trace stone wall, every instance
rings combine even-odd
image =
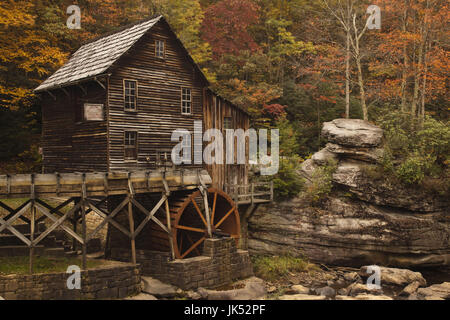
[[[105,220],[96,213],[92,212],[86,215],[86,225],[87,233],[90,234]],[[107,233],[108,227],[106,224],[94,237],[100,239],[102,247],[104,248],[106,243]],[[81,230],[81,227],[78,229]]]
[[[137,250],[137,260],[142,266],[142,275],[146,275],[154,277],[164,282],[172,284],[184,290],[189,290],[201,287],[208,288],[215,288],[229,284],[236,280],[246,278],[253,275],[253,270],[248,252],[237,249],[234,239],[228,238],[223,239],[207,239],[204,244],[202,256],[180,260],[170,261],[170,253],[142,250]],[[130,250],[122,248],[113,248],[111,254],[113,259],[125,261],[129,261],[130,255]]]
[[[0,276],[0,295],[7,300],[56,300],[101,299],[120,299],[140,292],[140,285],[141,279],[139,267],[127,264],[119,264],[121,265],[107,266],[81,272],[81,290],[69,290],[67,287],[67,280],[71,274],[63,273],[42,274],[28,275],[16,275]]]

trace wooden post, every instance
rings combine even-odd
[[[205,213],[207,225],[207,230],[209,238],[212,238],[212,235],[211,220],[209,207],[208,198],[208,194],[206,190],[204,190],[203,198],[204,198]]]
[[[275,182],[271,181],[270,190],[270,201],[273,202],[274,198],[274,183]]]
[[[129,199],[128,206],[128,213],[131,241],[131,261],[135,266],[137,262],[136,259],[136,255],[135,236],[135,229],[133,213],[132,195],[131,194]]]
[[[169,234],[169,242],[172,256],[172,260],[175,260],[175,256],[174,245],[172,235],[171,220],[169,204],[168,199],[166,196],[165,206],[166,210],[167,222],[167,226],[170,233]]]
[[[131,172],[128,172],[128,183],[129,195],[128,210],[129,228],[131,243],[131,261],[135,266],[137,262],[136,257],[135,235],[136,236],[134,220],[133,213],[133,205],[132,200],[133,200],[135,196],[135,192],[133,186],[131,176]]]
[[[76,233],[77,233],[78,223],[80,215],[80,210],[76,210],[73,215],[72,222],[73,231]],[[72,244],[72,250],[76,252],[77,252],[78,248],[78,243],[76,239],[74,238],[73,237]],[[74,198],[73,201],[73,206],[75,207],[77,203],[77,199]]]
[[[30,241],[29,262],[29,272],[31,276],[33,274],[34,264],[34,247],[33,240],[34,242],[35,224],[36,216],[35,197],[35,196],[34,174],[31,175],[31,190],[30,195],[32,207],[31,205],[31,211],[30,232]]]
[[[34,200],[33,200],[31,209],[31,213],[30,232],[30,240],[31,242],[30,247],[29,266],[29,272],[32,276],[33,273],[34,265],[34,243],[33,245],[35,229],[36,212],[36,208],[34,205]]]
[[[87,175],[83,174],[82,179],[83,179],[82,186],[82,194],[81,205],[82,227],[82,236],[83,240],[82,249],[82,266],[83,270],[87,270],[87,237],[86,216],[85,202],[86,196],[86,176]]]
[[[251,186],[251,203],[253,206],[254,202],[254,183],[252,183]]]
[[[82,249],[82,266],[83,270],[87,270],[87,256],[86,258],[87,252],[87,237],[86,220],[85,201],[84,199],[81,199],[81,206],[82,226],[82,236],[83,240]]]

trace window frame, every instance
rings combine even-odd
[[[138,101],[139,97],[138,80],[132,79],[125,79],[124,77],[123,82],[123,94],[124,106],[124,110],[125,112],[136,113],[138,112]],[[126,94],[126,89],[127,91],[126,83],[129,82],[134,82],[135,84],[135,108],[133,109],[126,108],[127,101],[126,100],[127,95]]]
[[[155,39],[155,57],[159,59],[165,60],[166,56],[166,41],[164,40],[159,39]],[[159,43],[161,43],[163,44],[162,57],[158,55],[160,47],[159,48]]]
[[[139,141],[138,143],[139,136],[139,132],[136,130],[125,130],[123,135],[124,147],[124,161],[127,162],[138,162],[139,152],[138,154],[139,146]],[[127,133],[131,133],[135,134],[135,144],[134,148],[130,147],[131,146],[127,145]],[[135,150],[136,157],[134,158],[127,158],[126,151],[128,149],[135,149],[136,151]]]
[[[181,87],[180,97],[181,103],[181,114],[184,115],[192,115],[193,113],[193,99],[192,88],[190,87]],[[183,99],[184,93],[183,95],[183,90],[189,90],[190,94],[190,100],[185,100]],[[184,102],[189,102],[190,104],[190,112],[188,113],[184,112],[184,108],[185,109],[183,105]]]

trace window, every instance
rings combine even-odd
[[[224,120],[223,128],[226,130],[227,129],[233,129],[232,121],[232,117],[225,117]]]
[[[165,57],[165,42],[161,40],[156,40],[155,43],[155,54],[157,58],[161,58],[164,59]]]
[[[125,160],[137,160],[137,139],[138,135],[137,132],[131,131],[126,131],[124,136],[125,142]]]
[[[191,114],[192,112],[192,100],[191,89],[187,88],[182,88],[182,114]]]
[[[131,80],[124,80],[124,89],[125,111],[137,111],[137,95],[138,97],[137,90],[137,81]]]

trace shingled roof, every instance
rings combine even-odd
[[[102,75],[148,31],[158,22],[164,17],[159,15],[158,17],[136,24],[123,30],[86,44],[79,48],[71,57],[67,63],[35,89],[35,92],[40,92],[66,86],[72,84],[97,76]]]

